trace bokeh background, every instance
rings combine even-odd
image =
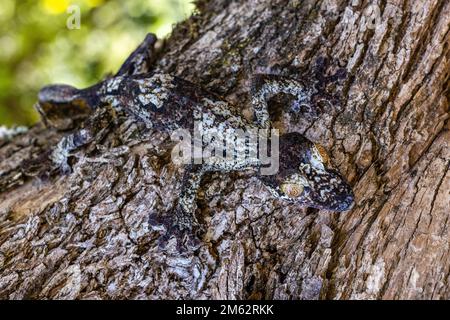
[[[6,0],[0,0],[0,125],[31,125],[39,119],[33,107],[36,100],[38,90],[43,86],[50,83],[64,83],[79,87],[85,87],[93,84],[109,73],[115,72],[124,60],[144,38],[147,32],[157,33],[158,39],[167,36],[175,23],[188,17],[194,8],[191,0]],[[68,29],[66,24],[71,15],[70,6],[79,5],[81,16],[79,29]]]

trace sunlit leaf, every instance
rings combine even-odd
[[[42,4],[45,11],[51,14],[60,14],[66,11],[70,3],[69,0],[42,0]]]

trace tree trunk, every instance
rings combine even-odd
[[[286,131],[297,131],[327,148],[333,161],[352,186],[356,197],[356,206],[350,212],[338,213],[304,208],[275,199],[249,171],[234,173],[211,173],[202,184],[197,215],[207,231],[198,250],[181,254],[174,250],[162,250],[157,244],[157,232],[148,225],[149,213],[168,211],[180,193],[182,170],[170,162],[166,137],[156,131],[129,138],[129,128],[135,126],[132,119],[121,119],[109,126],[103,142],[76,151],[71,174],[62,174],[51,169],[49,154],[61,138],[67,134],[40,124],[10,140],[0,140],[0,298],[99,298],[160,299],[164,298],[269,299],[450,299],[449,142],[449,44],[450,2],[440,0],[364,1],[360,0],[250,1],[197,1],[198,13],[178,26],[158,52],[157,69],[183,77],[223,96],[247,114],[249,109],[248,80],[252,73],[276,73],[300,78],[311,77],[323,79],[345,68],[345,79],[328,83],[327,91],[342,102],[334,105],[323,105],[316,115],[293,114],[280,98],[273,102],[276,126]]]

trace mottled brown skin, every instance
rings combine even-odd
[[[255,123],[251,123],[230,110],[237,110],[221,98],[188,81],[165,74],[155,73],[141,73],[149,68],[147,64],[152,60],[153,52],[149,49],[155,42],[154,36],[147,36],[146,40],[126,61],[116,76],[105,80],[89,88],[80,90],[64,85],[53,85],[43,88],[39,94],[38,109],[47,123],[57,126],[60,119],[77,114],[85,115],[87,111],[108,106],[124,111],[142,122],[149,128],[170,133],[177,129],[186,129],[192,132],[194,120],[211,119],[203,125],[211,129],[221,126],[225,129],[271,128],[267,102],[271,97],[279,93],[291,94],[298,105],[311,108],[318,99],[319,90],[295,79],[272,75],[255,75],[251,86],[252,101],[256,119]],[[289,133],[280,137],[280,167],[277,174],[269,176],[260,176],[261,181],[278,197],[305,206],[336,211],[344,211],[350,209],[353,203],[353,192],[346,182],[332,166],[325,151],[298,133]],[[198,223],[195,217],[197,191],[204,173],[208,171],[223,171],[238,170],[250,167],[259,169],[260,163],[253,161],[246,163],[222,163],[214,165],[187,165],[183,181],[183,187],[178,204],[170,215],[150,217],[150,224],[162,224],[166,226],[166,233],[162,240],[163,244],[173,234],[177,234],[180,238],[185,234],[190,234],[193,228],[198,229]],[[79,147],[84,143],[75,143],[74,137],[69,136],[54,153],[53,157],[59,165],[66,163],[65,158],[70,151]],[[82,137],[89,137],[89,125],[84,133]]]

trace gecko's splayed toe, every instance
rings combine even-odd
[[[340,199],[336,208],[335,211],[347,211],[353,208],[354,204],[354,196],[352,195],[347,195],[344,199]]]
[[[148,222],[152,229],[156,231],[163,231],[163,233],[158,236],[156,240],[159,249],[164,250],[168,249],[171,239],[174,239],[175,243],[175,248],[178,253],[183,253],[195,251],[202,244],[199,234],[203,232],[195,226],[191,228],[184,228],[178,224],[176,212],[172,210],[162,217],[154,213],[149,214]]]

